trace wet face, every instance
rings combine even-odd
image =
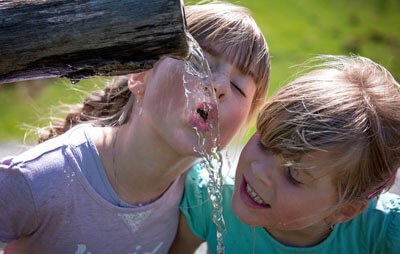
[[[254,226],[261,226],[268,229],[283,230],[300,230],[317,226],[326,226],[324,219],[333,212],[333,207],[336,203],[336,194],[335,187],[332,181],[332,175],[325,170],[321,170],[321,166],[327,161],[329,154],[320,152],[316,152],[302,157],[301,162],[306,169],[300,169],[296,170],[285,163],[282,158],[274,154],[261,144],[259,139],[259,135],[256,132],[242,151],[239,161],[236,174],[234,194],[232,200],[232,207],[240,220],[249,225]]]
[[[143,112],[141,118],[147,125],[151,129],[158,135],[160,139],[166,142],[179,153],[184,154],[191,154],[195,155],[193,148],[197,143],[197,135],[193,127],[197,127],[199,130],[208,131],[204,126],[205,121],[212,119],[213,112],[208,112],[207,106],[203,103],[196,103],[195,107],[197,108],[195,117],[187,111],[186,103],[185,90],[183,84],[183,75],[184,65],[183,61],[170,58],[164,58],[147,76],[145,93],[143,99]],[[243,75],[237,68],[221,58],[205,54],[211,70],[213,84],[216,94],[218,106],[218,114],[220,133],[221,147],[225,147],[246,121],[256,89],[256,85],[253,79],[249,76]]]

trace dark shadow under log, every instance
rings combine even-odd
[[[188,48],[185,31],[186,27],[183,9],[183,3],[179,0],[27,0],[0,0],[0,83],[6,83],[23,80],[31,79],[57,77],[64,77],[74,80],[78,80],[95,76],[111,76],[137,72],[151,68],[156,61],[163,55],[167,55],[178,58],[185,58],[188,54]]]

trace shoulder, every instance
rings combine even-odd
[[[34,173],[43,172],[47,169],[64,167],[71,154],[71,148],[79,145],[87,141],[86,137],[82,134],[83,126],[76,126],[67,132],[57,137],[50,139],[27,150],[21,154],[7,159],[6,163],[10,168],[16,167],[20,168],[21,171],[29,175]]]
[[[188,171],[185,181],[185,187],[193,187],[206,190],[210,179],[209,178],[209,173],[207,170],[199,160],[198,163],[194,164]],[[233,188],[234,183],[234,179],[230,176],[224,172],[222,172],[223,184],[223,186],[228,188],[229,189]]]
[[[183,197],[181,203],[181,208],[187,208],[188,210],[197,211],[200,209],[209,209],[209,200],[208,196],[207,187],[209,181],[208,172],[199,164],[194,164],[188,171],[185,178],[184,191]]]
[[[363,244],[370,247],[368,248],[379,253],[395,253],[394,250],[400,248],[400,196],[390,193],[384,193],[377,199],[375,198],[369,202],[368,207],[358,216],[346,224],[346,229],[350,231],[352,230],[360,237],[359,241],[363,240]]]
[[[28,179],[33,179],[43,174],[50,173],[52,169],[56,168],[60,168],[64,167],[65,161],[65,157],[63,151],[63,145],[59,143],[60,139],[55,139],[38,145],[11,159],[9,166],[10,169],[19,171],[23,175]]]
[[[18,175],[18,179],[24,184],[29,187],[34,199],[44,196],[51,190],[57,191],[61,191],[68,181],[71,175],[75,175],[77,170],[79,167],[73,154],[71,149],[72,145],[78,142],[74,136],[76,128],[74,128],[64,134],[37,145],[17,156],[3,160],[0,167],[4,173]]]
[[[381,195],[375,205],[370,208],[375,213],[381,214],[380,225],[376,222],[376,227],[383,227],[384,232],[383,232],[382,236],[384,240],[381,249],[382,253],[397,253],[400,248],[400,196],[390,193],[386,193]]]
[[[81,133],[83,133],[83,129],[86,125],[79,125],[69,130],[65,133],[61,135],[34,146],[33,147],[18,155],[13,157],[12,160],[7,160],[9,161],[8,165],[11,161],[12,164],[27,163],[38,160],[47,155],[52,155],[56,154],[61,150],[69,146],[74,145],[78,145],[83,142],[86,141]]]
[[[76,177],[79,171],[79,167],[73,154],[71,148],[75,144],[80,144],[81,140],[76,140],[75,132],[69,132],[35,146],[19,155],[0,160],[0,204],[6,204],[2,209],[2,213],[0,213],[0,225],[5,226],[0,229],[0,240],[7,241],[16,239],[22,235],[30,234],[37,229],[38,225],[55,214],[62,214],[69,201],[74,197],[74,186],[78,185],[81,181],[74,181],[72,177]]]
[[[380,195],[378,199],[376,198],[370,201],[367,208],[360,216],[365,220],[366,223],[368,219],[370,225],[375,225],[380,228],[391,225],[393,223],[399,222],[400,217],[400,196],[390,193],[385,193]]]
[[[195,163],[189,170],[186,176],[185,181],[184,198],[188,199],[189,198],[192,203],[210,203],[207,205],[211,207],[211,205],[208,190],[208,185],[210,181],[209,173],[205,167],[200,163]],[[231,176],[226,175],[222,171],[223,184],[222,188],[223,202],[224,206],[226,205],[230,206],[230,198],[233,193],[234,184],[234,180]]]
[[[180,208],[185,217],[190,229],[199,237],[203,239],[207,238],[211,231],[215,230],[212,220],[212,216],[213,206],[208,193],[209,175],[208,171],[203,167],[201,163],[197,163],[190,168],[186,176],[184,194],[181,203]],[[224,177],[224,185],[222,189],[223,195],[223,211],[228,211],[230,208],[230,197],[232,192],[233,184],[232,186],[233,181],[231,179]]]
[[[367,224],[372,226],[376,224],[382,226],[389,224],[395,219],[400,219],[396,217],[398,217],[400,213],[400,196],[390,193],[384,193],[379,196],[379,198],[375,198],[369,201],[367,208],[357,217],[360,217],[361,221]]]
[[[392,234],[390,235],[396,234],[400,238],[400,196],[395,194],[389,193],[385,193],[380,195],[379,199],[376,199],[369,203],[367,210],[365,214],[367,218],[373,221],[376,221],[375,225],[378,227],[385,228],[387,234]]]
[[[35,146],[27,150],[21,154],[14,157],[7,158],[1,162],[3,168],[7,168],[8,172],[13,172],[22,176],[29,182],[29,180],[32,180],[44,173],[48,173],[50,169],[56,167],[61,168],[63,165],[63,142],[61,141],[62,137],[58,137],[45,142]]]

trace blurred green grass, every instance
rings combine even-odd
[[[261,28],[270,47],[272,65],[270,95],[289,80],[297,69],[291,67],[301,63],[313,56],[320,54],[346,54],[353,53],[368,57],[386,67],[395,77],[399,82],[400,78],[400,14],[400,1],[396,0],[289,0],[283,1],[263,0],[229,1],[244,6],[250,9],[255,19]],[[62,79],[40,80],[10,84],[0,84],[0,140],[7,141],[11,140],[22,141],[28,128],[44,126],[49,123],[49,116],[63,116],[56,107],[64,103],[77,103],[83,100],[85,93],[103,86],[105,82],[101,77],[80,82],[73,87],[68,80]],[[187,5],[197,1],[185,1]]]
[[[87,80],[83,80],[73,86],[70,81],[66,79],[33,80],[9,84],[0,84],[0,141],[36,141],[35,129],[46,126],[50,123],[50,117],[63,117],[65,114],[61,105],[78,103],[83,102],[89,92],[99,89],[107,83],[111,78],[95,78]]]

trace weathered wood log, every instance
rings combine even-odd
[[[186,27],[182,0],[0,0],[0,83],[7,83],[21,80],[56,77],[64,77],[75,80],[97,76],[121,75],[151,68],[156,61],[163,55],[168,55],[178,58],[185,58],[188,53],[188,47],[185,32]]]

